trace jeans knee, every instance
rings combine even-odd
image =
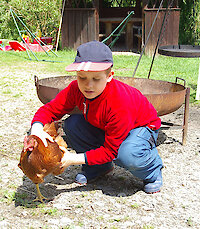
[[[131,147],[130,148],[130,144],[124,144],[123,147],[120,147],[118,152],[117,161],[116,159],[117,164],[131,171],[134,170],[139,169],[143,167],[145,162],[144,158],[144,154],[142,149],[140,147],[140,149],[135,145]]]

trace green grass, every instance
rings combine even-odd
[[[65,67],[69,64],[73,62],[76,54],[76,52],[72,50],[65,50],[57,52],[58,57],[51,53],[49,58],[45,53],[36,53],[36,55],[40,61],[35,60],[34,56],[31,56],[33,60],[29,60],[28,56],[26,52],[16,52],[12,51],[8,52],[0,52],[0,59],[1,71],[8,69],[13,72],[18,71],[30,71],[34,73],[34,69],[41,74],[46,73],[44,74],[52,73],[58,75],[73,75],[76,73],[69,73],[65,71]],[[183,78],[186,82],[186,86],[191,88],[190,103],[200,104],[195,99],[197,84],[199,64],[199,58],[180,58],[168,57],[159,55],[159,56],[155,58],[153,66],[150,77],[150,79],[162,80],[171,82],[175,82],[176,77]],[[114,60],[114,64],[113,69],[116,76],[127,76],[131,77],[138,62],[139,56],[117,55],[113,55]],[[136,72],[135,77],[143,78],[147,78],[151,64],[152,58],[147,56],[143,55],[138,68]],[[179,80],[178,83],[183,84],[183,80]],[[3,79],[0,78],[0,86]],[[9,93],[8,90],[3,93]]]

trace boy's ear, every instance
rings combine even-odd
[[[111,71],[108,76],[107,82],[110,82],[112,80],[114,73],[114,71]]]

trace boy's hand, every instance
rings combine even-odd
[[[52,142],[54,142],[53,138],[47,133],[43,130],[43,125],[40,123],[34,123],[31,128],[31,135],[34,135],[40,138],[44,144],[46,148],[47,146],[47,142],[46,138],[47,139]]]
[[[73,165],[78,165],[85,164],[85,158],[84,153],[77,154],[75,153],[70,153],[65,147],[61,146],[58,147],[64,152],[64,155],[61,161],[61,168],[62,168],[66,169],[68,166]]]
[[[59,147],[64,153],[64,154],[61,160],[61,165],[62,163],[61,168],[67,169],[65,168],[69,167],[71,165],[72,165],[71,157],[71,153],[64,147],[63,146],[59,146]]]

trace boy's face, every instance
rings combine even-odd
[[[110,78],[113,74],[113,72],[107,73],[109,72],[105,70],[105,71],[94,72],[84,71],[78,71],[77,74],[77,78],[78,86],[80,90],[86,98],[91,99],[95,98],[96,97],[102,93],[106,86],[106,85]]]

